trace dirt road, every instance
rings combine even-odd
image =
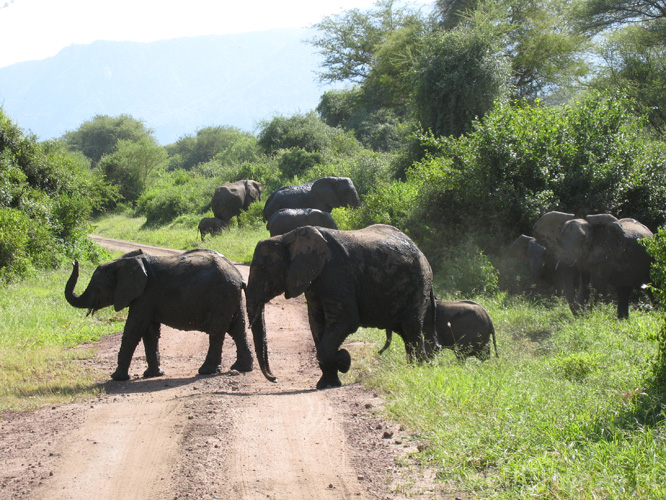
[[[381,399],[356,384],[323,391],[312,390],[319,376],[303,298],[288,300],[278,296],[266,308],[272,371],[280,378],[276,385],[265,380],[258,369],[248,374],[224,374],[203,377],[196,374],[207,349],[207,336],[199,332],[184,332],[162,327],[161,350],[165,377],[150,379],[139,378],[145,367],[142,345],[138,348],[131,367],[131,381],[106,383],[106,395],[85,403],[50,407],[26,414],[3,414],[0,419],[0,499],[24,500],[153,499],[347,499],[454,498],[437,491],[427,472],[403,459],[418,445],[396,424],[380,420]],[[94,362],[109,374],[114,370],[120,333],[101,339]],[[227,369],[236,357],[233,342],[227,337],[223,355],[223,369]],[[132,250],[136,245],[99,239],[104,246],[125,251]],[[147,253],[157,254],[174,251],[142,246]],[[247,278],[248,266],[237,266]]]

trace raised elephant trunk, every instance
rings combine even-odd
[[[77,308],[86,308],[91,309],[92,307],[90,301],[84,296],[79,295],[74,292],[79,276],[79,265],[78,261],[74,261],[71,275],[66,284],[65,289],[65,298],[70,305]]]
[[[251,304],[248,300],[248,316],[251,322],[250,324],[252,332],[256,355],[262,372],[267,379],[272,382],[277,382],[277,378],[271,372],[268,359],[265,322],[264,315],[265,304]]]

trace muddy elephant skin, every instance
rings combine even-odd
[[[460,361],[464,361],[468,356],[473,356],[483,361],[488,360],[491,354],[490,345],[491,338],[496,355],[498,356],[496,341],[495,328],[487,311],[477,302],[467,300],[457,301],[448,301],[436,300],[436,329],[438,342],[442,348],[452,349]],[[381,354],[390,346],[392,338],[392,330],[386,330],[386,343],[379,352]],[[428,321],[431,321],[430,316],[426,316],[424,330],[429,328]]]
[[[292,230],[306,225],[324,227],[332,229],[338,229],[337,225],[334,220],[331,214],[317,209],[307,208],[303,209],[280,209],[271,216],[267,223],[267,228],[272,236],[284,234]]]
[[[199,374],[212,374],[220,371],[224,335],[228,332],[236,344],[237,358],[231,369],[246,371],[252,370],[253,360],[246,335],[243,294],[244,283],[240,273],[227,258],[212,250],[193,250],[179,255],[162,257],[152,256],[137,250],[97,267],[86,290],[79,295],[74,292],[79,273],[78,261],[74,263],[72,273],[65,287],[65,299],[74,307],[87,309],[91,312],[111,305],[118,311],[129,306],[128,316],[123,332],[117,368],[111,377],[115,380],[127,380],[132,357],[139,341],[143,340],[148,367],[142,376],[151,377],[164,375],[160,365],[159,340],[161,323],[182,330],[198,330],[209,334],[209,348],[204,362],[199,369]]]
[[[426,257],[407,236],[392,226],[374,225],[358,231],[343,231],[305,226],[282,235],[262,240],[257,244],[251,265],[247,293],[247,308],[259,364],[267,380],[276,381],[268,362],[264,308],[267,302],[281,293],[288,299],[305,293],[311,330],[322,375],[316,386],[319,389],[342,385],[337,372],[347,372],[352,362],[348,351],[339,348],[344,340],[361,326],[393,329],[403,337],[408,355],[412,358],[422,359],[427,357],[423,331],[424,317],[428,311],[434,314],[434,297],[432,287],[432,271]],[[426,335],[428,344],[436,345],[434,327]]]

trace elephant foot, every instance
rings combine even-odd
[[[127,369],[123,369],[119,368],[111,375],[112,380],[117,381],[126,381],[130,379],[130,377]]]
[[[153,368],[149,367],[145,370],[143,374],[143,378],[148,378],[159,377],[164,375],[164,372],[161,367],[157,366],[159,367]]]
[[[198,373],[201,375],[210,375],[218,373],[221,373],[221,365],[219,364],[209,364],[205,363],[199,368]]]
[[[243,360],[239,359],[231,366],[231,370],[235,370],[241,372],[249,372],[253,370],[253,361],[251,357],[249,360]]]
[[[334,377],[330,376],[322,376],[316,385],[316,389],[319,390],[330,388],[341,387],[342,384],[337,374]]]
[[[349,371],[351,364],[351,357],[349,353],[346,349],[340,349],[337,354],[338,370],[343,373],[347,373]]]

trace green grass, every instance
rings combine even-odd
[[[125,318],[122,313],[115,313],[110,309],[97,312],[93,317],[86,317],[86,311],[72,308],[64,299],[63,290],[71,269],[63,269],[56,272],[40,272],[34,277],[19,283],[4,286],[0,288],[0,316],[3,320],[0,324],[0,411],[11,410],[29,410],[48,404],[85,399],[98,394],[101,389],[99,382],[108,378],[80,360],[92,358],[94,351],[77,346],[95,341],[104,335],[122,330]],[[80,283],[88,282],[93,269],[82,269]]]
[[[96,219],[93,223],[93,233],[101,236],[138,242],[155,246],[159,246],[183,250],[198,248],[206,248],[218,251],[233,261],[247,264],[251,262],[255,246],[259,240],[270,236],[263,222],[253,218],[240,227],[234,218],[229,227],[216,236],[207,235],[203,243],[196,227],[201,217],[183,217],[167,227],[151,228],[145,226],[145,217],[133,218],[122,215],[111,215]]]
[[[403,345],[399,339],[384,356],[373,356],[385,338],[383,332],[366,328],[360,335],[372,342],[354,376],[354,364],[349,375],[386,395],[388,416],[412,429],[426,445],[417,457],[437,469],[437,478],[452,491],[467,491],[477,498],[510,499],[581,499],[666,498],[666,435],[664,395],[649,386],[646,380],[656,348],[654,338],[662,320],[656,313],[633,312],[629,321],[616,321],[613,307],[600,305],[583,318],[573,319],[564,303],[546,307],[504,297],[492,298],[477,298],[489,311],[497,329],[500,358],[481,363],[473,359],[461,365],[449,351],[442,352],[434,362],[421,365],[406,364]]]
[[[460,364],[451,351],[443,351],[433,362],[408,365],[399,335],[389,351],[380,356],[375,354],[386,338],[383,331],[364,328],[349,339],[353,364],[343,383],[358,381],[382,393],[386,400],[385,416],[403,424],[422,444],[416,458],[434,468],[442,485],[452,492],[468,492],[471,497],[489,499],[666,499],[666,395],[650,383],[651,366],[657,349],[656,338],[663,318],[657,313],[632,310],[629,321],[617,321],[613,305],[598,305],[583,317],[574,318],[562,300],[539,300],[537,304],[520,297],[476,297],[488,310],[496,326],[500,356],[483,363],[473,359]],[[75,347],[121,329],[125,317],[102,309],[91,319],[84,311],[71,308],[61,295],[70,269],[43,274],[33,279],[0,289],[0,410],[20,410],[93,396],[101,391],[100,381],[107,378],[80,360],[92,356],[92,350]],[[161,230],[143,228],[144,220],[112,215],[96,221],[96,234],[183,249],[202,247],[194,228],[197,222],[184,220]],[[204,243],[237,261],[249,263],[256,241],[268,235],[259,223],[230,229]],[[94,266],[82,266],[81,283],[86,283]]]

